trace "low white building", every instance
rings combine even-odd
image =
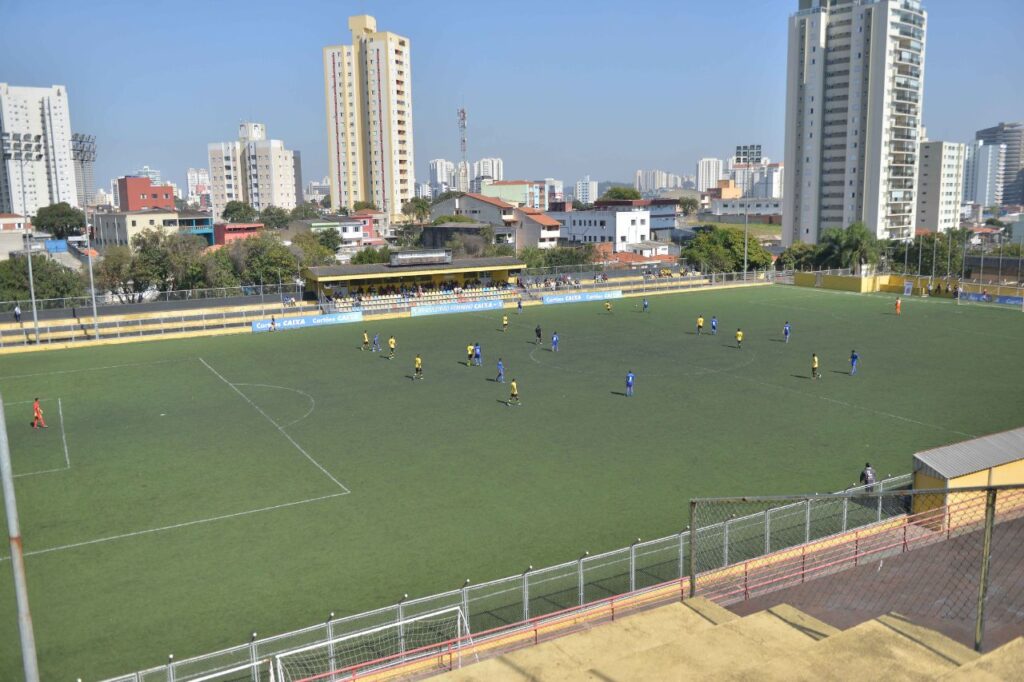
[[[607,210],[594,209],[590,210],[559,212],[550,212],[549,215],[561,224],[561,238],[574,242],[595,244],[602,243],[614,243],[614,251],[627,251],[630,244],[635,244],[649,240],[651,233],[651,215],[649,210],[643,209],[621,210]]]
[[[710,210],[713,215],[741,216],[746,214],[751,215],[782,215],[783,199],[760,198],[756,197],[744,197],[732,199],[711,199]]]
[[[434,220],[441,216],[450,215],[466,216],[477,222],[482,222],[497,226],[509,225],[516,220],[514,206],[498,198],[472,193],[468,193],[461,196],[449,198],[436,203],[431,207],[430,218]]]

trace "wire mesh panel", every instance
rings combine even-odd
[[[239,667],[253,662],[253,650],[251,645],[242,645],[205,655],[173,662],[173,680],[187,680],[212,674],[218,671]],[[264,677],[260,677],[258,671],[247,678],[252,682],[262,682],[265,678],[266,669],[264,672]],[[152,678],[147,676],[144,682],[151,682]]]
[[[628,592],[630,588],[630,548],[624,548],[582,559],[585,604]]]
[[[523,620],[524,606],[524,594],[523,587],[524,579],[522,575],[466,587],[466,600],[469,610],[469,623],[471,632],[480,632],[515,623]]]
[[[683,533],[655,540],[639,543],[634,546],[634,589],[640,589],[681,578],[685,571],[681,548]]]
[[[422,614],[434,612],[450,608],[463,606],[462,591],[457,589],[447,592],[426,597],[404,601],[401,609],[402,617],[408,619]]]
[[[532,571],[527,574],[528,616],[532,618],[579,605],[579,565],[576,561],[548,568]]]

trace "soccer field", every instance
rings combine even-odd
[[[461,586],[466,578],[479,582],[678,531],[687,523],[687,501],[694,496],[826,492],[852,485],[866,460],[882,475],[908,472],[915,451],[1021,425],[1023,315],[1019,312],[920,299],[905,300],[902,318],[892,314],[893,298],[773,286],[654,296],[645,315],[632,299],[618,300],[608,315],[601,303],[528,307],[501,332],[500,312],[366,322],[365,329],[398,339],[397,358],[359,350],[362,325],[3,356],[0,374],[25,546],[29,588],[43,679],[99,678],[181,658],[321,621],[331,612],[352,613]],[[0,566],[0,680],[21,677],[12,578],[5,548]],[[507,408],[508,386],[493,382],[498,356],[519,383],[523,406]],[[694,335],[697,314],[720,319],[719,335]],[[32,431],[30,400],[40,396],[49,429]],[[466,367],[466,345],[480,342],[484,367]],[[810,353],[821,357],[823,380],[810,381]],[[425,380],[411,381],[415,353],[423,355]],[[623,396],[628,370],[637,374],[635,397]],[[850,350],[860,354],[859,374],[848,376]],[[792,340],[782,343],[784,321],[793,323]],[[553,331],[562,337],[558,354],[549,351]],[[535,325],[543,328],[544,345],[534,345]],[[742,350],[733,341],[737,326],[745,332]]]

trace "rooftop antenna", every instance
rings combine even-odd
[[[460,144],[461,160],[468,178],[469,170],[467,152],[467,114],[465,108],[458,108],[457,113],[458,125],[460,137]]]

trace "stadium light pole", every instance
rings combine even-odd
[[[86,224],[86,243],[89,273],[89,277],[94,328],[94,338],[99,339],[97,306],[93,270],[93,260],[91,242],[91,225]]]
[[[744,282],[747,278],[748,256],[749,226],[749,207],[745,202],[744,207],[745,226],[744,233],[745,238],[744,243]]]
[[[39,682],[39,673],[31,615],[29,605],[23,551],[23,545],[20,531],[7,432],[2,397],[0,397],[0,476],[2,484],[10,547],[10,560],[14,579],[23,670],[26,682]]]
[[[948,236],[947,253],[947,268],[946,277],[948,278],[951,274],[951,259],[952,237],[952,229],[947,231]]]
[[[918,239],[918,245],[917,249],[919,258],[918,259],[918,265],[917,274],[919,278],[921,274],[922,265],[923,243],[923,234]]]
[[[934,280],[935,274],[936,259],[937,249],[937,234],[935,234],[933,238],[933,247],[932,266],[931,279]]]
[[[34,151],[29,152],[21,151],[16,157],[13,144],[5,139],[4,150],[4,158],[10,160],[18,159],[21,189],[23,220],[23,226],[29,219],[24,177],[24,164],[28,154],[30,160],[37,161],[42,158],[42,154]],[[27,243],[28,269],[31,304],[33,319],[35,342],[38,346],[39,340],[39,329],[36,302],[34,292],[34,279],[33,275],[31,241],[32,236],[31,232],[26,230]]]

